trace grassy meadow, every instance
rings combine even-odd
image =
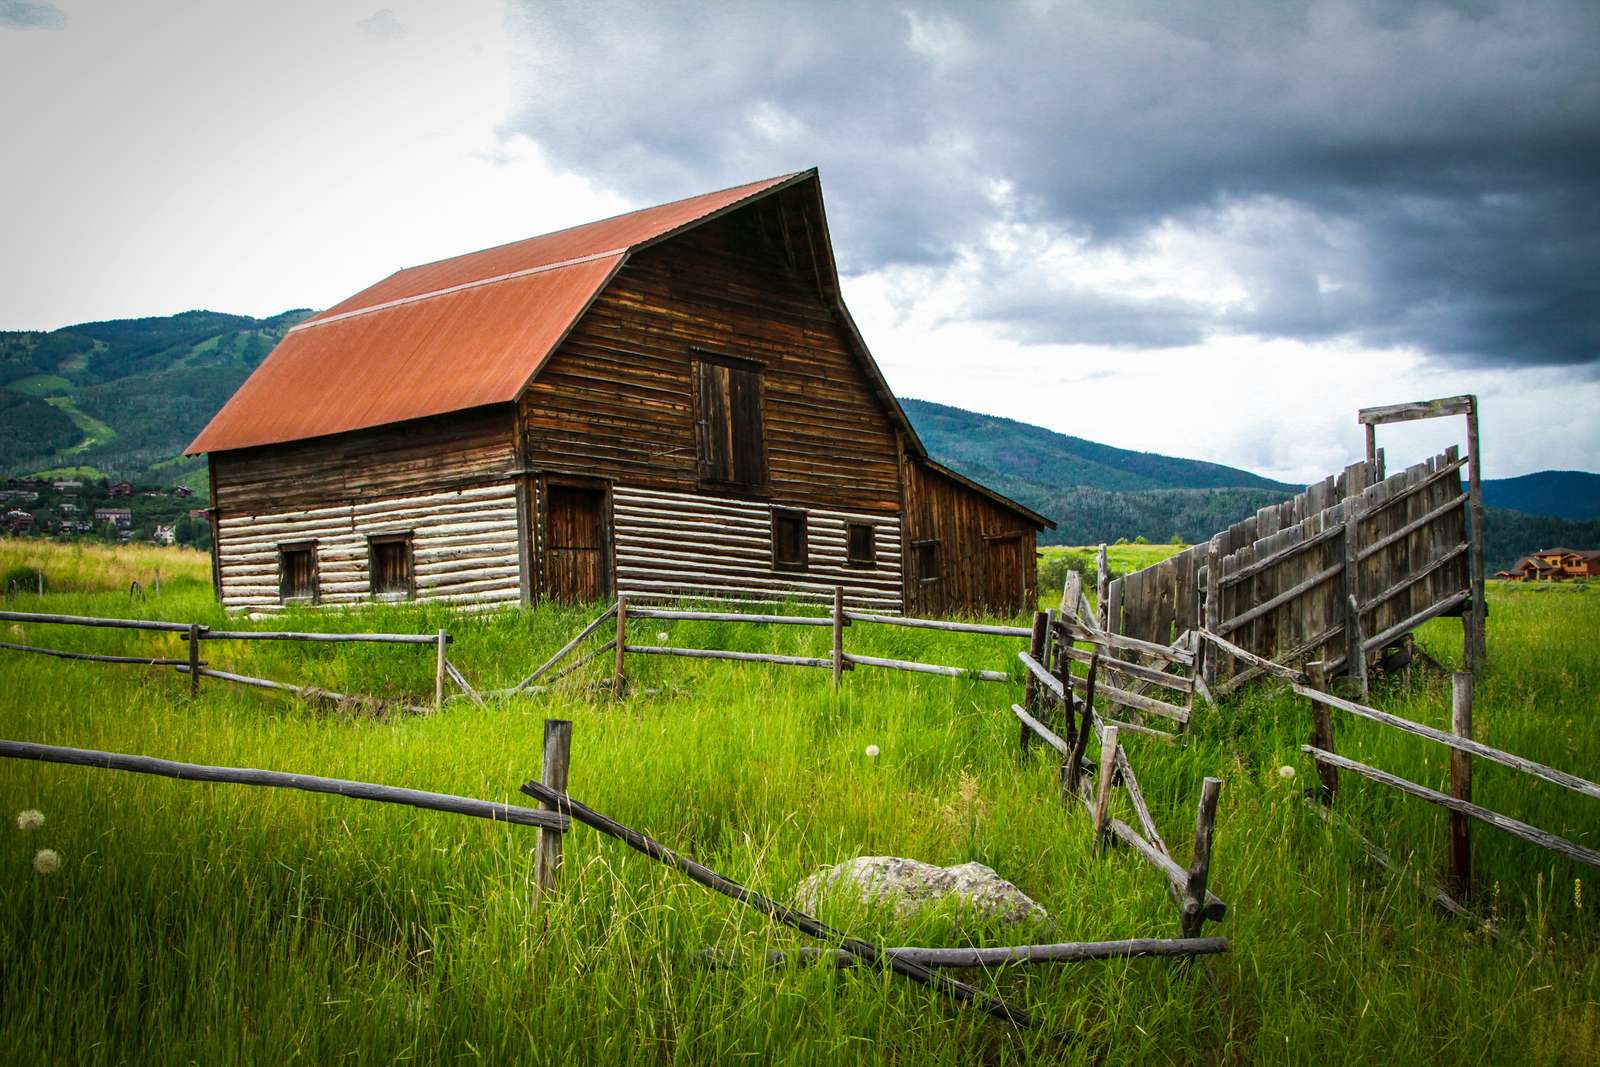
[[[704,968],[698,950],[787,948],[810,942],[577,825],[557,896],[531,903],[534,830],[333,797],[0,760],[0,1046],[8,1062],[1014,1063],[1593,1063],[1600,1059],[1600,891],[1590,871],[1485,827],[1475,828],[1476,904],[1526,945],[1519,951],[1438,914],[1308,811],[1299,796],[1314,774],[1298,750],[1311,725],[1306,705],[1266,685],[1221,708],[1199,710],[1185,747],[1132,738],[1129,751],[1172,852],[1186,861],[1202,776],[1224,778],[1211,881],[1231,913],[1206,931],[1228,936],[1231,952],[1189,963],[1154,959],[952,973],[1028,1008],[1041,1025],[1019,1032],[889,973],[797,966]],[[543,718],[574,720],[572,795],[779,900],[816,867],[872,853],[990,865],[1050,910],[1052,927],[1016,933],[949,911],[898,922],[836,900],[821,915],[856,934],[900,944],[956,945],[1177,935],[1177,913],[1160,879],[1125,849],[1096,853],[1084,813],[1060,806],[1053,766],[1040,751],[1019,766],[1012,686],[857,669],[836,694],[826,671],[630,656],[634,695],[622,703],[577,685],[483,709],[456,701],[435,717],[353,718],[208,680],[195,700],[174,673],[0,652],[0,736],[227,765],[270,767],[525,803],[517,785],[538,773]],[[1490,669],[1478,682],[1479,739],[1594,779],[1600,775],[1600,734],[1593,719],[1600,668],[1600,590],[1504,588],[1491,591]],[[116,549],[90,567],[85,550],[0,541],[0,572],[34,558],[53,592],[15,597],[11,608],[220,622],[203,556]],[[462,616],[414,605],[295,616],[303,628],[451,630],[452,660],[479,686],[507,685],[529,671],[598,610],[570,608]],[[205,646],[221,667],[352,692],[431,699],[433,665],[426,649],[260,643]],[[1437,874],[1445,859],[1446,815],[1425,803],[1346,777],[1343,813],[1393,853]],[[1600,848],[1600,809],[1594,802],[1480,761],[1474,779],[1481,803]],[[846,637],[851,651],[1013,671],[1018,641],[858,625]],[[635,620],[653,643],[821,654],[828,630]],[[1369,723],[1337,719],[1340,751],[1439,789],[1449,780],[1444,751]],[[180,643],[161,635],[2,623],[8,642],[172,655]],[[1384,682],[1373,702],[1402,716],[1448,726],[1448,682],[1421,673]],[[1420,641],[1447,664],[1460,661],[1460,625],[1445,619],[1423,629]],[[159,564],[163,594],[130,601],[127,582]],[[59,852],[59,871],[35,874],[36,849]],[[44,825],[24,832],[13,821],[26,808],[43,812]]]

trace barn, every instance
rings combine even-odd
[[[604,599],[828,602],[837,586],[855,608],[912,614],[1019,613],[1036,602],[1035,536],[1050,520],[932,460],[891,392],[841,299],[818,176],[814,168],[400,271],[294,327],[186,450],[209,457],[214,584],[225,608],[256,613],[296,602],[333,605],[415,598],[469,606]]]

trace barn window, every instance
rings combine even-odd
[[[407,533],[369,537],[370,588],[375,597],[399,598],[411,595],[414,589],[411,534]]]
[[[765,486],[767,479],[759,365],[740,360],[724,359],[700,359],[694,364],[697,410],[696,436],[700,480],[711,485],[751,489]]]
[[[317,598],[317,562],[314,542],[279,546],[279,572],[280,600],[286,602],[293,600],[308,600],[315,602]]]
[[[876,565],[875,527],[869,523],[859,523],[853,522],[847,524],[847,561],[850,565],[869,567]]]
[[[772,538],[773,564],[775,568],[793,570],[805,569],[808,563],[807,526],[805,512],[775,509],[772,514]]]
[[[941,577],[939,555],[940,543],[936,540],[925,540],[914,543],[913,547],[915,571],[918,580],[922,582],[936,581]]]

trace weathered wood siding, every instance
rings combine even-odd
[[[834,587],[843,585],[848,606],[894,613],[901,612],[901,538],[899,516],[807,509],[808,566],[803,570],[780,570],[773,567],[771,507],[761,502],[659,491],[619,485],[614,493],[618,591],[636,599],[710,598],[757,603],[791,600],[830,604]],[[846,557],[846,523],[868,522],[875,528],[876,564],[870,568],[848,563]]]
[[[900,511],[895,428],[849,344],[844,328],[818,296],[815,282],[800,272],[750,207],[635,255],[602,293],[528,389],[521,404],[527,461],[530,467],[605,478],[646,489],[691,494],[704,492],[697,458],[693,366],[700,353],[759,361],[768,474],[765,492],[745,494],[775,504],[890,515]]]
[[[906,461],[905,568],[906,611],[916,616],[941,616],[982,611],[1010,615],[1032,610],[1037,602],[1036,529],[1024,516],[911,457]],[[930,541],[937,543],[938,577],[932,580],[920,579],[916,562],[917,544]]]
[[[280,606],[278,548],[285,544],[316,543],[319,603],[350,604],[371,599],[367,537],[411,532],[416,597],[462,604],[519,601],[518,511],[513,481],[514,411],[508,406],[407,423],[335,437],[213,455],[213,484],[217,511],[215,555],[221,602],[230,610],[269,611]]]
[[[516,603],[520,600],[515,490],[507,483],[413,496],[396,496],[334,506],[221,517],[219,550],[224,608],[268,612],[280,606],[278,547],[286,543],[315,542],[320,604],[355,604],[371,599],[367,538],[378,534],[411,533],[415,597],[461,604]]]

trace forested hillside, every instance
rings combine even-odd
[[[203,461],[177,459],[183,448],[292,325],[310,313],[296,309],[265,320],[198,310],[173,316],[78,324],[50,332],[0,332],[0,469],[9,474],[65,470],[81,476],[109,476],[203,485]]]

